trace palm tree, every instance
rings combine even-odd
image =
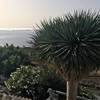
[[[41,24],[36,31],[36,34],[31,38],[33,39],[32,42],[33,45],[39,52],[41,59],[43,59],[50,62],[51,61],[55,63],[55,64],[58,68],[60,72],[63,76],[66,81],[67,89],[66,96],[66,100],[76,100],[77,93],[77,89],[79,81],[83,78],[87,76],[90,72],[99,68],[100,64],[100,17],[99,13],[92,12],[88,11],[83,11],[77,12],[79,11],[75,11],[73,14],[69,13],[66,15],[62,17],[55,18],[48,21],[45,20],[41,22]]]

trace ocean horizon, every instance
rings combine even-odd
[[[22,46],[29,47],[30,46],[28,42],[31,40],[31,37],[33,33],[33,30],[30,28],[9,28],[11,29],[4,28],[0,28],[0,46],[2,46],[6,45],[6,43],[10,45],[13,44],[15,46],[24,47]]]

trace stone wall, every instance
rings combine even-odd
[[[32,100],[27,98],[22,97],[18,96],[20,97],[9,95],[8,95],[4,93],[0,94],[0,100]]]

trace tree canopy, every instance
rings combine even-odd
[[[7,45],[3,47],[0,47],[0,67],[1,71],[0,69],[0,74],[5,75],[3,76],[9,77],[9,76],[11,73],[12,72],[16,70],[16,68],[19,68],[21,64],[22,65],[26,65],[30,64],[30,60],[27,54],[24,53],[24,47],[23,49],[18,47],[14,47],[13,45]]]
[[[50,61],[54,61],[56,64],[61,70],[64,69],[65,73],[68,73],[67,76],[70,75],[78,78],[82,73],[85,73],[96,69],[100,67],[100,14],[98,13],[87,11],[80,11],[82,12],[75,11],[73,14],[69,13],[62,17],[58,17],[50,20],[48,21],[45,20],[41,22],[41,24],[35,32],[37,33],[32,38],[32,42],[31,42],[33,46],[34,47],[38,50],[41,58]]]

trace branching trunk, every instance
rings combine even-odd
[[[66,97],[67,95],[66,100],[76,100],[77,94],[78,82],[79,81],[74,80],[72,81],[67,81],[67,85],[66,83],[67,88]]]

